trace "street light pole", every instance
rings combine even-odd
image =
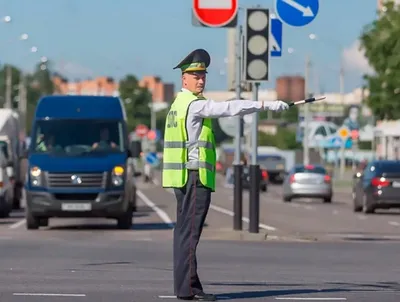
[[[310,163],[309,154],[309,104],[304,104],[304,124],[303,145],[303,163],[304,165],[308,165]],[[305,97],[308,98],[309,96],[309,92],[310,74],[309,76],[311,64],[310,56],[308,55],[306,56],[305,73]]]

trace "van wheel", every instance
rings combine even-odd
[[[291,202],[291,197],[287,196],[284,196],[283,199],[284,202]]]
[[[35,216],[27,209],[26,212],[26,226],[28,230],[35,230],[39,228],[40,224],[40,220],[39,218]]]
[[[132,207],[129,207],[127,211],[118,218],[117,219],[117,228],[119,229],[128,230],[132,228],[133,211]]]

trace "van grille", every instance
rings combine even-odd
[[[100,173],[47,173],[47,183],[49,188],[105,188],[106,186],[107,172],[102,172]]]

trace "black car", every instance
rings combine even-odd
[[[265,192],[267,191],[268,183],[268,174],[266,170],[260,169],[260,191]],[[244,189],[249,189],[250,187],[250,181],[249,168],[246,166],[243,167],[242,181],[242,185]],[[234,186],[234,178],[233,169],[229,168],[228,168],[226,176],[226,184],[230,186]]]
[[[371,161],[362,171],[358,172],[354,175],[353,188],[353,204],[355,212],[374,213],[376,209],[400,208],[400,161],[390,160],[377,160],[375,161]]]

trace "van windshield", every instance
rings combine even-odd
[[[99,154],[120,152],[124,152],[124,145],[123,126],[120,121],[106,120],[41,120],[36,122],[36,129],[34,139],[31,144],[31,151],[35,153],[48,153],[64,155],[77,155],[98,153]]]

